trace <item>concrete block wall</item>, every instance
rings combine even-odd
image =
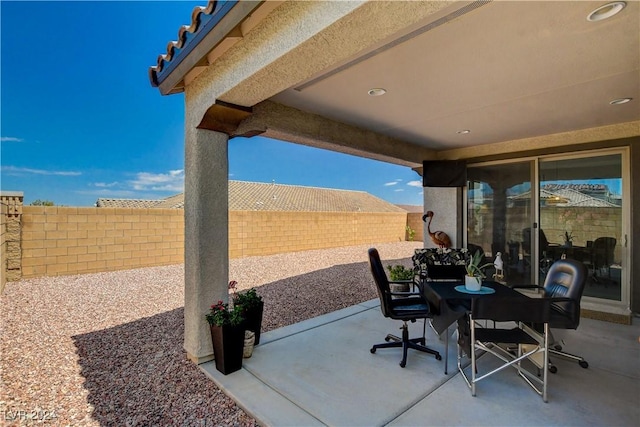
[[[326,212],[283,212],[261,211],[231,211],[229,218],[229,242],[230,258],[276,254],[281,253],[381,242],[405,241],[406,213],[358,213]]]
[[[13,281],[18,280],[21,276],[21,226],[23,203],[23,192],[2,192],[0,195],[0,204],[2,207],[2,219],[1,224],[2,239],[0,243],[2,271],[0,281],[0,292],[3,292],[6,281]]]
[[[413,241],[423,241],[423,234],[424,224],[425,224],[422,220],[423,213],[415,213],[411,212],[407,214],[407,224],[405,224],[415,231],[414,238],[413,236]],[[407,232],[406,240],[409,240],[408,234]]]
[[[7,261],[6,230],[6,224],[8,208],[4,201],[0,201],[0,295],[3,291],[7,280],[6,274],[7,268]]]
[[[78,274],[182,263],[184,259],[184,218],[182,210],[166,209],[88,208],[26,206],[23,210],[22,245],[22,277],[28,277]]]

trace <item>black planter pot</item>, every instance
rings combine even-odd
[[[217,370],[225,375],[237,371],[242,368],[244,340],[244,335],[245,325],[232,326],[230,325],[220,326],[210,325],[211,334],[214,353],[215,364]]]
[[[256,307],[249,309],[244,309],[243,314],[245,321],[245,325],[246,329],[255,332],[255,340],[254,345],[259,344],[264,305],[263,300]]]

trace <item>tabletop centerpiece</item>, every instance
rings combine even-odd
[[[492,265],[491,263],[487,263],[480,265],[483,261],[484,255],[478,250],[470,257],[468,262],[465,265],[466,271],[467,273],[465,277],[465,288],[470,291],[480,291],[482,282],[482,279],[487,278],[483,271],[483,269]]]

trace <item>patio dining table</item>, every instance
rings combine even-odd
[[[470,332],[467,314],[471,308],[472,300],[476,298],[491,298],[495,297],[521,299],[529,297],[509,287],[494,281],[482,281],[482,287],[487,292],[470,293],[459,290],[464,284],[457,282],[433,282],[425,281],[421,286],[423,295],[428,300],[433,311],[433,317],[431,321],[431,326],[440,335],[445,332],[445,375],[448,370],[448,346],[449,328],[453,323],[457,323],[458,335],[458,344],[469,354],[471,346],[470,339]]]

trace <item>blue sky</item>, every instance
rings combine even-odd
[[[98,198],[163,198],[183,191],[184,169],[184,99],[182,94],[163,96],[149,84],[148,69],[166,49],[167,43],[176,39],[179,26],[189,23],[192,9],[207,2],[203,1],[47,2],[5,1],[0,2],[1,29],[0,186],[1,191],[23,191],[26,205],[37,199],[52,200],[56,205],[92,206]],[[422,189],[419,175],[408,168],[259,137],[249,139],[237,138],[229,142],[229,179],[366,191],[391,203],[422,205]]]

